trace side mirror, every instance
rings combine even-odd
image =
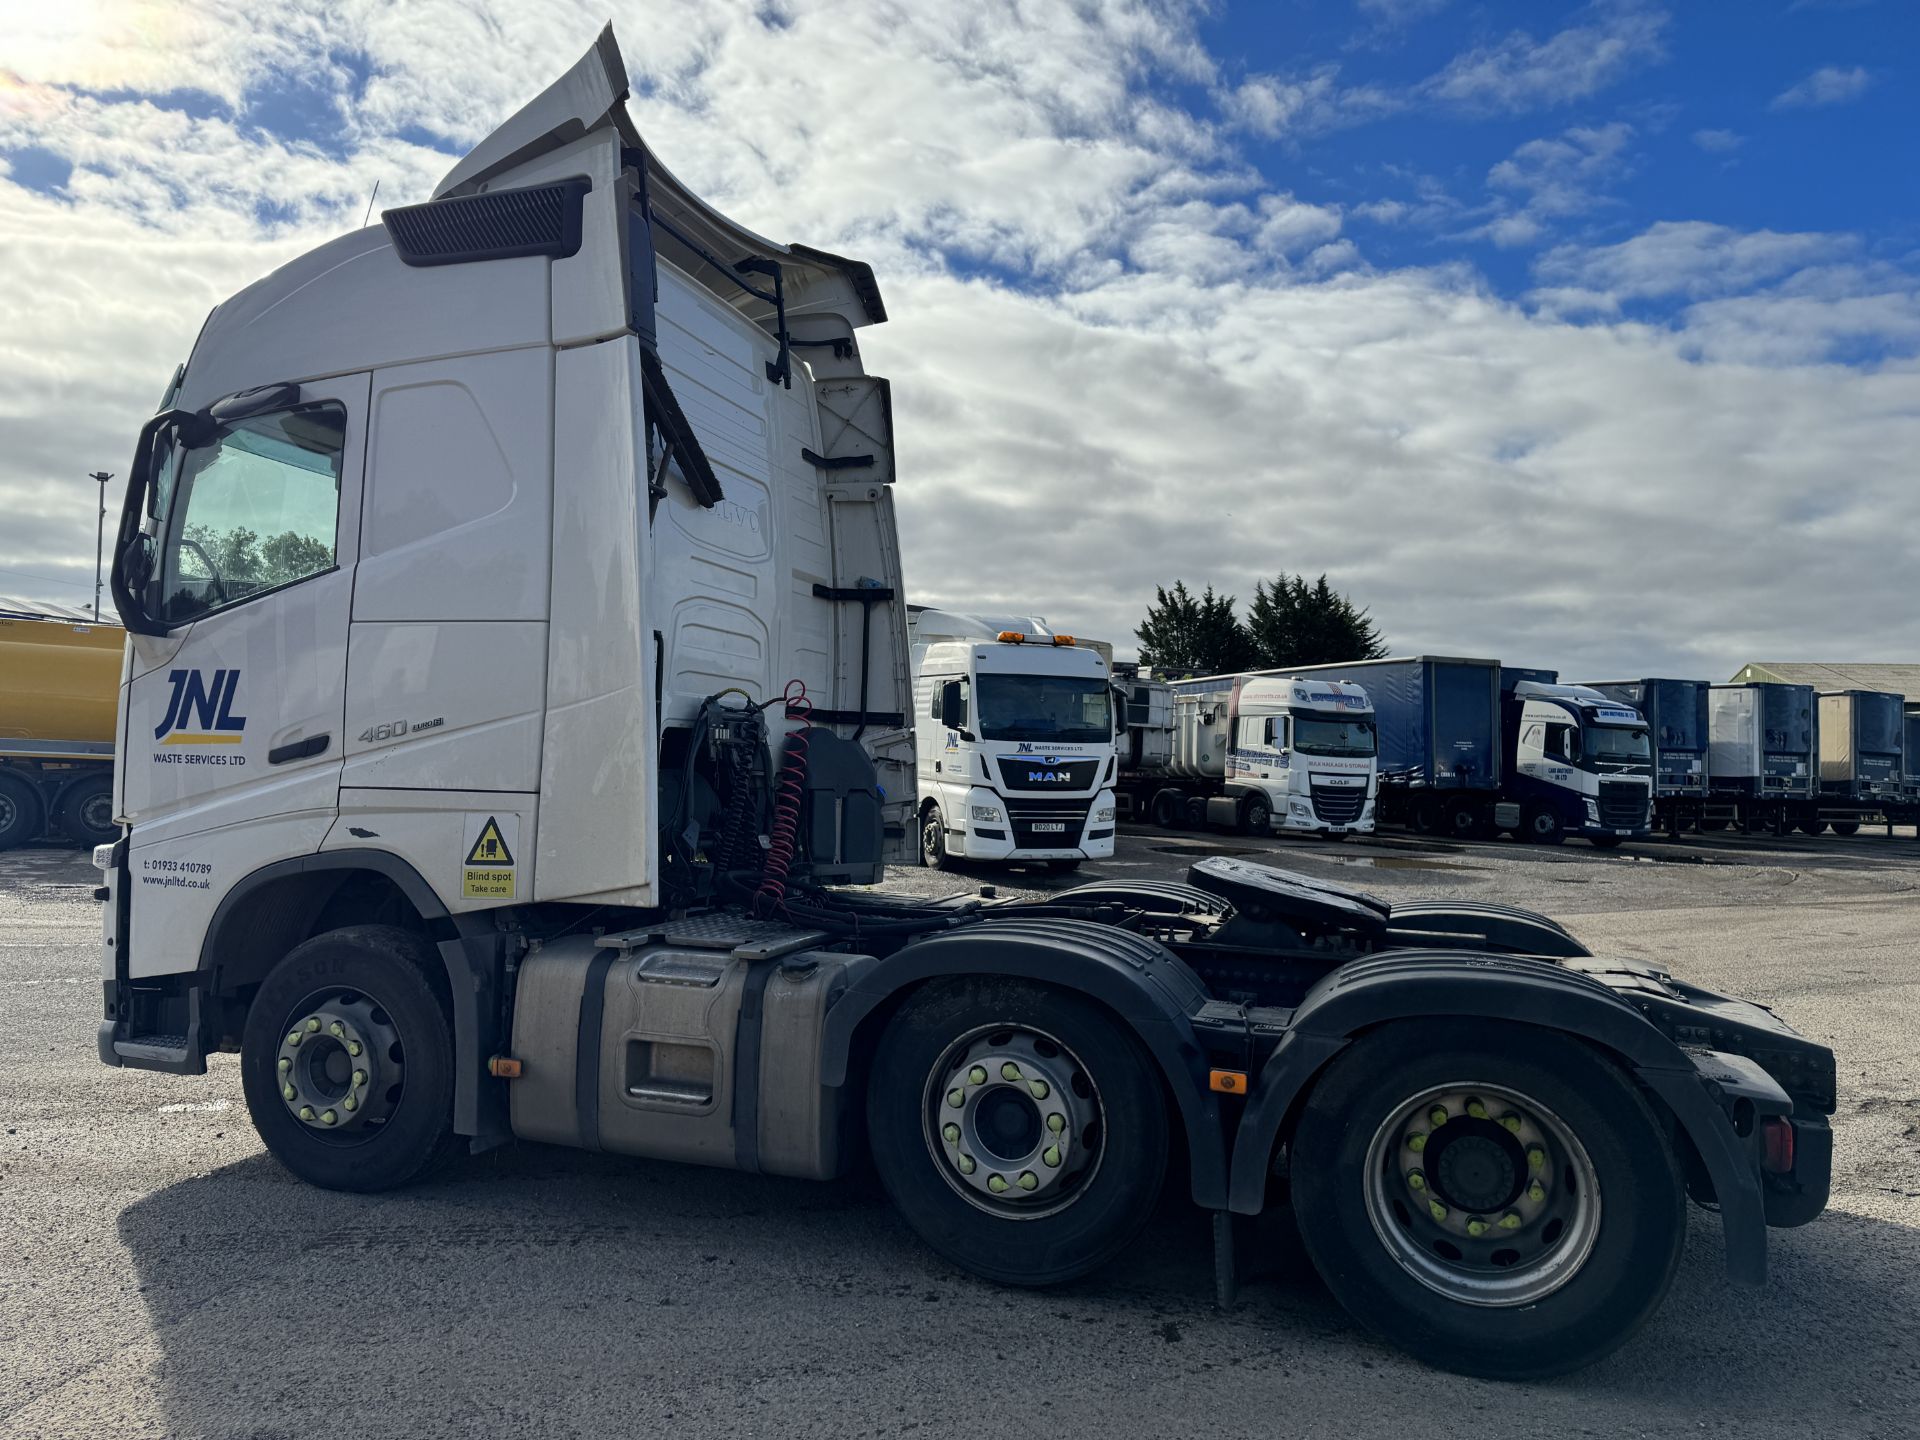
[[[940,688],[941,723],[947,728],[957,731],[962,739],[970,741],[974,738],[966,728],[967,715],[958,681],[945,681]]]

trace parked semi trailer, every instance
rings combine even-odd
[[[1812,809],[1800,822],[1800,828],[1814,834],[1830,827],[1836,834],[1851,835],[1869,820],[1893,824],[1903,810],[1905,781],[1903,696],[1894,693],[1851,690],[1820,693],[1817,700],[1817,730],[1819,754],[1819,785]]]
[[[1363,686],[1320,678],[1308,679],[1283,673],[1194,678],[1166,684],[1170,730],[1164,746],[1142,737],[1125,742],[1119,787],[1133,813],[1144,813],[1162,827],[1221,828],[1252,834],[1297,833],[1339,838],[1372,831],[1376,742],[1373,707]],[[1129,697],[1146,682],[1130,681]]]
[[[1109,881],[1023,901],[846,890],[910,848],[896,809],[912,781],[888,724],[910,701],[886,384],[862,370],[857,332],[887,317],[872,271],[855,260],[759,238],[709,207],[661,166],[625,114],[626,68],[609,30],[581,63],[458,162],[430,199],[298,257],[215,308],[136,452],[114,554],[113,595],[132,636],[117,741],[124,838],[104,847],[104,1063],[194,1075],[231,1050],[265,1145],[293,1174],[328,1188],[390,1190],[452,1151],[514,1138],[825,1180],[868,1156],[908,1224],[956,1267],[1017,1286],[1068,1282],[1127,1250],[1170,1180],[1213,1216],[1220,1296],[1233,1291],[1236,1218],[1285,1200],[1331,1291],[1369,1326],[1432,1363],[1509,1378],[1564,1371],[1614,1348],[1653,1312],[1676,1270],[1688,1196],[1717,1210],[1734,1281],[1764,1280],[1767,1227],[1810,1221],[1826,1200],[1835,1059],[1763,1008],[1703,991],[1644,963],[1597,958],[1552,920],[1484,903],[1396,904],[1222,857],[1196,864],[1186,884]],[[273,585],[222,584],[193,543],[233,500],[237,468],[250,506],[273,506],[305,529]]]
[[[1785,834],[1813,814],[1819,771],[1816,695],[1811,686],[1769,682],[1712,685],[1709,690],[1709,795],[1702,808],[1700,825],[1703,830],[1725,830],[1730,824],[1748,832],[1763,829]]]
[[[918,798],[917,829],[921,864],[937,868],[956,858],[985,863],[1039,864],[1060,873],[1113,854],[1116,828],[1116,718],[1107,660],[1098,650],[1052,630],[1035,617],[980,617],[928,609],[910,611]]]
[[[1675,835],[1697,826],[1708,787],[1708,682],[1667,678],[1645,678],[1634,681],[1581,682],[1615,701],[1639,711],[1645,721],[1650,742],[1654,785],[1654,827]]]
[[[40,838],[63,838],[91,848],[117,836],[113,805],[113,759],[116,704],[126,637],[120,627],[22,615],[0,617],[0,851]]]

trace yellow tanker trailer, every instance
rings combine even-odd
[[[121,627],[62,619],[0,617],[0,851],[52,832],[89,846],[111,841],[120,833],[113,819],[113,746],[125,634]]]

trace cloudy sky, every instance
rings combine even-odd
[[[0,593],[91,603],[94,469],[124,471],[133,436],[213,303],[292,254],[360,223],[377,180],[381,205],[419,200],[464,149],[584,51],[611,10],[630,66],[637,122],[676,174],[758,231],[871,260],[895,319],[862,338],[870,369],[893,377],[908,590],[928,604],[1037,613],[1080,633],[1127,639],[1156,583],[1212,584],[1242,596],[1278,569],[1322,573],[1371,610],[1396,651],[1494,655],[1567,673],[1728,675],[1746,659],[1920,659],[1920,230],[1912,152],[1920,127],[1920,9],[1902,0],[1747,0],[1739,5],[1468,0],[610,0],[277,0],[248,7],[153,0],[0,1]]]

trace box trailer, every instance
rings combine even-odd
[[[49,617],[0,616],[0,851],[43,837],[64,839],[91,848],[118,835],[113,800],[113,739],[126,636],[120,626]]]

